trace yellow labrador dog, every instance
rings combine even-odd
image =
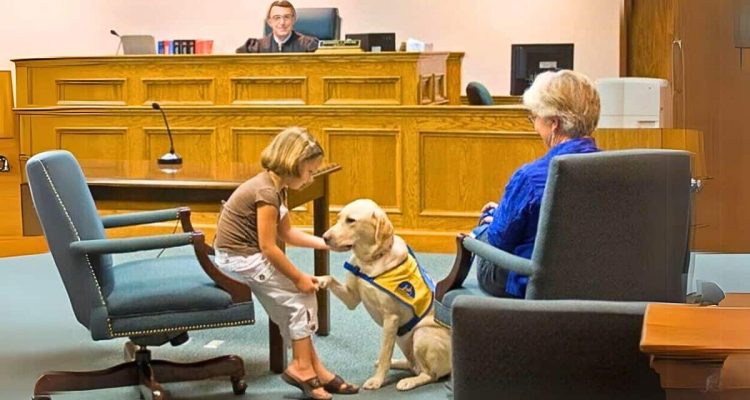
[[[330,276],[317,277],[321,288],[327,288],[349,308],[353,309],[361,302],[377,324],[382,327],[382,340],[375,373],[362,386],[366,389],[377,389],[381,387],[390,368],[412,370],[416,376],[402,379],[397,383],[397,390],[409,390],[448,375],[451,371],[451,345],[449,329],[436,323],[433,318],[432,293],[424,287],[422,273],[410,255],[403,239],[393,234],[393,227],[384,211],[373,200],[359,199],[345,206],[339,214],[337,223],[322,236],[332,250],[341,251],[352,250],[352,256],[347,264],[346,283],[342,284]],[[392,360],[394,344],[398,344],[407,360]],[[419,276],[412,280],[396,276],[407,269]]]

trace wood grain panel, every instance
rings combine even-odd
[[[85,158],[118,160],[129,158],[125,135],[127,134],[128,129],[123,127],[62,127],[56,129],[57,143],[56,148],[69,151],[81,158]]]
[[[239,77],[231,79],[232,91],[232,104],[295,104],[299,105],[308,103],[307,77]]]
[[[4,156],[9,160],[10,166],[10,171],[5,173],[0,173],[0,206],[0,238],[15,236],[21,236],[23,233],[22,228],[21,211],[20,190],[21,176],[17,141],[15,137],[8,138],[0,138],[0,155]]]
[[[127,79],[119,78],[111,79],[56,79],[57,95],[57,105],[89,105],[93,104],[106,105],[126,105],[125,98],[124,87]]]
[[[246,128],[232,128],[231,132],[233,137],[233,142],[232,161],[247,164],[259,164],[260,156],[261,152],[267,147],[276,135],[284,129],[284,127],[250,127]]]
[[[0,138],[10,138],[14,137],[14,124],[12,110],[13,106],[12,81],[10,71],[0,71]]]
[[[421,105],[427,105],[433,103],[435,98],[435,90],[434,75],[431,74],[427,75],[421,75],[420,78],[418,97]]]
[[[450,100],[447,97],[447,83],[446,79],[445,74],[435,74],[434,77],[434,84],[435,86],[433,90],[434,95],[433,102],[436,104],[441,104],[446,103]]]
[[[628,76],[649,77],[666,79],[673,83],[672,76],[672,57],[673,46],[672,42],[675,37],[675,0],[632,0],[630,11],[631,15],[627,16],[628,26]]]
[[[144,87],[145,100],[141,103],[148,105],[155,101],[163,104],[208,105],[213,104],[215,99],[214,86],[214,78],[145,78],[141,80]]]
[[[322,78],[324,87],[323,96],[323,104],[330,105],[362,104],[375,105],[398,105],[402,104],[401,92],[401,80],[399,76],[383,77],[335,77],[330,76]]]
[[[420,150],[421,167],[420,172],[422,193],[420,215],[435,217],[476,217],[478,212],[487,201],[497,201],[502,195],[504,187],[515,170],[522,165],[543,155],[544,149],[537,133],[507,132],[489,131],[485,132],[467,131],[455,131],[451,132],[420,132],[421,143]]]
[[[197,127],[181,127],[177,128],[171,128],[174,142],[175,152],[181,155],[184,160],[190,160],[191,163],[198,163],[204,165],[208,171],[214,171],[216,167],[215,146],[215,128]],[[165,128],[148,127],[143,129],[146,139],[145,154],[134,159],[157,159],[169,151],[169,139]]]
[[[399,213],[401,208],[401,148],[399,144],[400,132],[395,130],[363,129],[359,128],[351,129],[342,128],[340,129],[324,129],[325,135],[327,141],[326,146],[329,160],[342,166],[342,170],[331,176],[330,204],[333,209],[338,209],[349,202],[358,198],[369,198],[374,200],[385,210],[392,213]]]

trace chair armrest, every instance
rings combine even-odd
[[[238,303],[251,301],[251,289],[246,283],[231,276],[221,271],[211,259],[208,254],[213,254],[213,248],[205,243],[205,237],[202,232],[193,232],[193,245],[196,256],[205,273],[221,288],[230,294],[233,302]]]
[[[194,233],[184,233],[180,234],[176,234],[126,238],[118,239],[108,239],[86,240],[78,241],[70,243],[70,250],[75,254],[125,253],[146,250],[177,247],[192,244],[194,239]]]
[[[104,228],[111,228],[122,227],[146,224],[157,222],[170,221],[180,219],[183,227],[183,231],[188,232],[193,231],[190,219],[190,209],[185,207],[150,211],[108,215],[100,218]]]
[[[511,254],[481,241],[467,236],[462,242],[464,247],[470,252],[506,270],[529,276],[535,272],[531,260]]]
[[[456,288],[460,287],[466,278],[471,267],[472,257],[472,253],[495,264],[507,270],[516,272],[527,276],[532,274],[534,269],[530,260],[517,256],[508,253],[471,237],[462,233],[457,235],[456,239],[457,247],[457,252],[454,264],[448,276],[436,284],[435,300],[441,301],[447,292]]]
[[[465,250],[462,244],[463,241],[468,235],[461,233],[456,236],[456,245],[457,251],[453,266],[450,271],[448,276],[436,284],[435,298],[439,301],[442,301],[445,294],[449,291],[461,286],[466,278],[470,269],[472,260],[471,253]]]

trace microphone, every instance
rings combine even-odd
[[[120,35],[113,29],[111,29],[109,33],[119,38],[118,45],[115,55],[119,55],[120,51],[122,47],[122,39]]]
[[[170,149],[168,153],[166,153],[157,159],[158,164],[182,164],[182,158],[176,153],[174,149],[173,138],[168,122],[166,115],[159,103],[155,102],[152,104],[152,108],[161,112],[170,142]]]

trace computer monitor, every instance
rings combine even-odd
[[[155,38],[151,35],[122,35],[120,38],[123,51],[123,54],[127,55],[148,54],[156,54],[156,49]]]
[[[539,73],[549,70],[568,69],[573,69],[574,49],[574,44],[518,44],[512,45],[511,66],[511,95],[522,95]]]
[[[352,34],[346,34],[346,39],[353,39],[361,41],[361,47],[364,51],[371,52],[391,51],[395,51],[395,33],[354,33]]]

